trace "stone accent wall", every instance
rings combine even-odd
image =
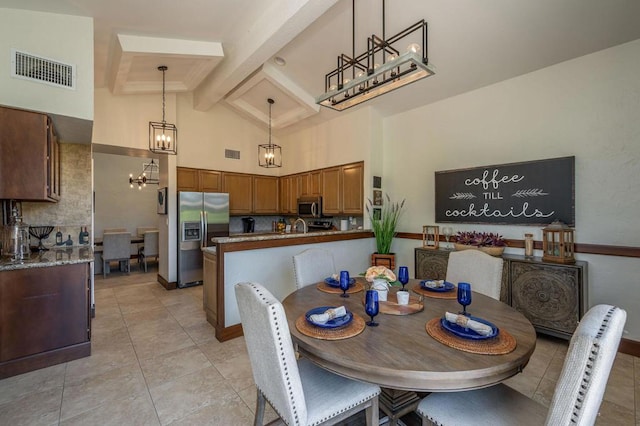
[[[55,234],[59,227],[65,241],[70,235],[74,245],[78,244],[80,228],[86,226],[90,236],[92,232],[91,225],[92,220],[91,149],[90,144],[80,144],[60,143],[61,191],[60,199],[57,203],[43,202],[22,202],[23,222],[30,225],[52,225],[56,227],[49,238],[42,242],[47,246],[55,245]],[[30,245],[36,245],[38,241],[32,241]]]

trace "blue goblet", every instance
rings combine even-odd
[[[402,285],[402,289],[404,292],[405,288],[405,285],[408,283],[409,279],[409,274],[408,267],[406,266],[400,266],[398,272],[398,279]]]
[[[374,317],[378,314],[379,310],[378,293],[376,290],[367,290],[365,296],[365,311],[372,319],[365,324],[371,326],[378,326],[379,324],[374,322]]]
[[[471,285],[465,282],[458,283],[457,298],[458,302],[463,306],[463,311],[460,313],[467,316],[470,315],[466,311],[466,307],[470,304],[472,300],[472,296]]]
[[[340,274],[340,279],[339,284],[340,282],[340,288],[343,292],[344,293],[340,296],[343,297],[349,297],[349,295],[345,293],[349,288],[349,283],[350,279],[348,271],[341,271]]]

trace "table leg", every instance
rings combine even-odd
[[[389,426],[393,426],[397,425],[398,419],[402,416],[415,410],[421,398],[415,392],[386,388],[382,387],[380,396],[379,397],[379,404],[380,408],[389,418]]]

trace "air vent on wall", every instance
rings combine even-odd
[[[236,150],[225,149],[225,158],[234,159],[240,159],[240,151]]]
[[[14,77],[65,88],[75,90],[75,65],[66,64],[53,60],[12,49],[11,52],[11,76]]]

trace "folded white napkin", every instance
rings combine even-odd
[[[424,286],[430,288],[441,288],[445,286],[444,281],[445,280],[428,280],[424,282]]]
[[[464,315],[460,315],[448,312],[445,312],[445,319],[451,323],[454,323],[462,327],[468,328],[483,336],[487,336],[492,333],[492,329],[490,326],[471,319]]]
[[[344,316],[347,312],[344,306],[339,307],[327,309],[324,313],[320,314],[316,314],[310,315],[311,321],[318,324],[325,324],[330,320]]]

